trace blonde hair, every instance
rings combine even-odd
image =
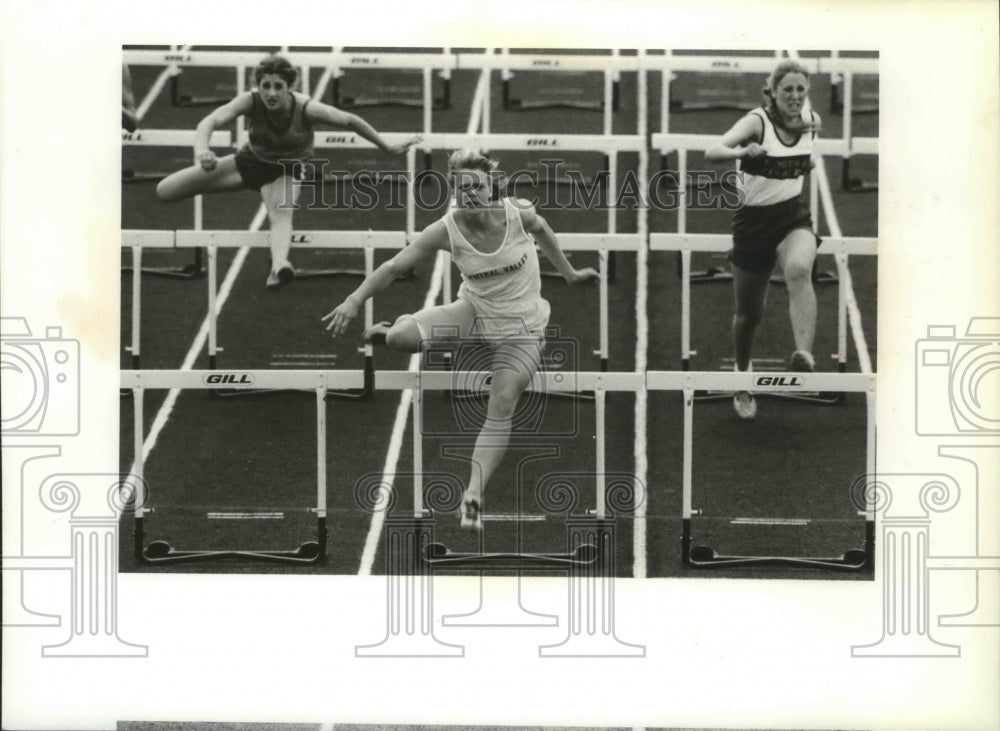
[[[467,148],[452,152],[448,160],[448,172],[451,174],[459,170],[479,170],[488,174],[494,173],[497,169],[498,165],[497,161],[491,160],[485,152]]]
[[[772,118],[777,121],[779,125],[795,132],[811,131],[815,129],[811,116],[807,120],[804,106],[801,121],[791,127],[785,125],[778,114],[774,97],[781,80],[790,73],[797,73],[803,75],[808,82],[810,78],[810,73],[804,65],[793,59],[787,59],[779,63],[771,73],[762,91],[764,98],[764,107]]]
[[[474,170],[486,173],[491,183],[492,197],[496,199],[500,198],[504,188],[503,174],[498,171],[498,162],[489,158],[487,153],[479,150],[468,148],[456,150],[449,156],[447,165],[449,186],[454,187],[456,173],[463,170]]]

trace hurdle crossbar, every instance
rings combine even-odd
[[[534,54],[510,53],[508,49],[502,49],[500,54],[459,54],[458,63],[459,68],[501,70],[502,98],[505,109],[513,111],[549,108],[564,108],[582,110],[601,111],[604,134],[612,134],[612,112],[619,108],[620,90],[619,79],[621,71],[638,71],[637,57],[622,57],[615,51],[608,55],[593,54],[579,55],[557,54]],[[527,101],[513,97],[510,83],[515,71],[569,73],[594,72],[603,73],[602,98],[601,102],[590,102],[566,100],[556,101]]]
[[[144,391],[150,389],[244,389],[259,388],[316,391],[317,458],[316,507],[309,510],[316,515],[316,540],[305,542],[290,550],[250,549],[207,550],[203,549],[176,549],[164,540],[145,544],[144,517],[155,510],[147,507],[146,495],[136,495],[134,552],[138,561],[152,564],[233,559],[298,564],[314,564],[324,561],[326,555],[327,483],[326,460],[326,391],[333,389],[356,389],[364,385],[364,374],[360,371],[237,371],[223,373],[209,370],[167,371],[126,370],[120,372],[120,387],[133,392],[134,471],[137,485],[143,485],[145,462],[143,429],[144,419]]]
[[[695,251],[727,251],[732,247],[728,236],[702,235],[687,234],[687,187],[682,183],[679,190],[683,203],[678,209],[678,234],[650,234],[651,250],[679,250],[682,305],[682,368],[688,369],[690,356],[694,353],[690,350],[690,313],[691,253]],[[679,180],[685,181],[688,174],[687,153],[692,150],[704,150],[717,142],[717,137],[707,135],[665,134],[652,134],[652,145],[664,152],[677,150]],[[846,154],[845,140],[815,140],[818,155],[816,174],[810,175],[810,209],[817,212],[813,219],[813,233],[818,231],[820,198],[828,200],[828,192],[820,185],[822,154]],[[820,252],[835,254],[839,271],[847,266],[849,253],[876,254],[874,240],[859,238],[853,240],[835,236],[825,248],[821,247]],[[842,372],[846,370],[847,352],[846,298],[842,278],[829,276],[826,281],[836,281],[839,289],[838,316],[838,351],[835,355]],[[698,277],[698,281],[709,281],[726,278],[714,272],[705,272]],[[877,139],[867,138],[863,146],[874,144],[877,151]],[[838,403],[827,399],[821,399],[816,403]],[[833,230],[833,234],[839,234],[839,230]]]
[[[415,149],[428,150],[477,146],[482,149],[558,151],[587,151],[604,153],[608,161],[609,180],[608,191],[615,191],[617,183],[617,156],[620,151],[633,151],[638,153],[641,168],[646,165],[647,147],[644,135],[613,135],[465,134],[435,133],[426,135],[411,150],[407,158],[408,174],[411,180],[415,177]],[[613,251],[618,250],[612,243],[617,233],[617,208],[609,204],[608,210],[606,246],[596,248],[599,258],[601,317],[600,330],[601,342],[598,353],[602,369],[607,370],[609,357],[608,316],[608,283],[613,277]],[[410,234],[414,228],[415,204],[413,185],[409,189],[407,230]],[[585,238],[575,239],[568,235],[558,237],[567,249],[578,247],[582,250],[589,240]],[[643,245],[641,237],[620,240],[620,245],[639,250]],[[446,270],[444,302],[450,302],[450,265]]]
[[[606,396],[607,391],[637,392],[645,388],[645,375],[640,373],[574,372],[554,372],[534,373],[529,391],[573,393],[589,390],[595,392],[595,439],[599,445],[595,452],[596,501],[594,515],[600,522],[606,518],[605,482],[606,468],[604,447],[605,434]],[[465,371],[451,372],[415,371],[383,371],[375,374],[376,390],[407,390],[412,392],[414,455],[413,515],[418,519],[426,515],[423,500],[423,415],[423,396],[425,391],[446,391],[458,388],[487,389],[492,374],[488,371]],[[438,543],[423,558],[428,564],[451,568],[510,569],[524,570],[557,568],[576,563],[592,563],[595,555],[589,551],[564,554],[491,554],[487,553],[465,554],[453,553]]]
[[[840,556],[816,556],[724,555],[707,546],[692,546],[692,517],[703,513],[692,507],[693,443],[693,416],[696,391],[710,389],[738,391],[786,393],[810,389],[846,392],[863,392],[866,396],[867,415],[866,438],[866,470],[874,475],[875,459],[875,398],[876,378],[874,374],[824,373],[789,373],[785,374],[740,372],[683,372],[649,371],[645,375],[647,389],[681,391],[684,396],[684,425],[682,482],[683,492],[682,521],[682,559],[686,565],[701,568],[724,567],[767,564],[781,564],[815,568],[859,571],[872,567],[874,556],[874,525],[875,507],[871,495],[867,495],[864,509],[858,511],[865,521],[865,544],[863,549],[849,549]]]
[[[453,53],[410,53],[404,52],[368,53],[313,51],[291,51],[282,54],[292,65],[302,67],[329,67],[343,69],[357,68],[372,69],[457,69],[457,55]],[[123,62],[129,65],[150,65],[154,66],[175,65],[181,67],[219,67],[226,68],[240,66],[254,68],[266,54],[262,52],[234,51],[203,51],[127,50],[123,52]]]

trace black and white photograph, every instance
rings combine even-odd
[[[365,6],[112,3],[98,11],[53,0],[5,5],[0,51],[2,221],[4,729],[485,729],[996,728],[1000,610],[999,494],[1000,325],[996,257],[1000,45],[991,3],[791,5],[517,2],[496,6]]]
[[[143,494],[121,536],[123,570],[285,571],[369,574],[401,569],[388,554],[395,519],[420,519],[427,569],[564,571],[571,561],[620,577],[695,576],[703,569],[736,577],[872,577],[873,513],[857,483],[873,472],[879,95],[876,51],[718,50],[215,47],[124,47],[123,69],[136,110],[122,136],[122,366],[142,389],[122,391],[121,471],[141,477]],[[614,551],[574,542],[572,523],[591,520]],[[204,372],[181,381],[149,369]]]

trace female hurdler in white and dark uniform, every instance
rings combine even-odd
[[[810,212],[800,197],[803,187],[803,177],[812,167],[813,144],[821,119],[808,107],[809,73],[800,63],[788,59],[777,66],[764,89],[765,106],[751,111],[723,135],[719,143],[706,150],[707,161],[741,160],[740,187],[744,201],[733,217],[734,246],[732,253],[735,305],[732,333],[737,371],[750,369],[753,340],[764,309],[771,271],[776,263],[780,265],[789,294],[789,307],[795,346],[790,365],[794,371],[814,371],[813,351],[817,309],[811,274],[819,241],[813,232]],[[753,419],[757,406],[750,392],[736,392],[733,405],[741,419]]]
[[[324,123],[339,128],[351,130],[389,154],[403,154],[419,137],[400,145],[388,145],[368,123],[358,116],[310,99],[307,95],[292,91],[298,71],[282,56],[268,56],[255,68],[254,77],[257,89],[242,93],[201,120],[197,126],[194,153],[198,163],[167,176],[157,185],[157,195],[161,200],[171,202],[202,194],[247,188],[259,191],[268,213],[271,268],[266,283],[271,288],[294,279],[294,270],[288,259],[291,242],[293,209],[300,189],[293,183],[303,175],[302,166],[313,157],[314,123]],[[231,123],[240,115],[247,117],[249,141],[238,153],[217,159],[209,144],[212,132]]]
[[[371,274],[345,301],[323,318],[335,337],[343,334],[366,300],[389,286],[399,276],[442,251],[450,252],[463,280],[456,301],[398,317],[394,324],[380,323],[364,334],[366,338],[402,351],[416,352],[434,342],[477,339],[494,347],[493,372],[485,422],[476,440],[470,477],[462,499],[461,526],[480,528],[483,490],[501,459],[509,441],[511,423],[520,397],[530,383],[540,363],[550,306],[541,296],[541,280],[535,242],[569,284],[577,284],[600,276],[593,268],[574,269],[562,252],[550,227],[528,202],[509,199],[493,200],[491,192],[495,163],[476,151],[462,150],[452,154],[447,165],[455,195],[455,207],[423,231],[414,242]]]

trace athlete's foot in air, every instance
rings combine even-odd
[[[266,281],[267,288],[276,288],[291,283],[295,277],[295,271],[290,263],[286,262],[284,264],[270,271]]]
[[[391,326],[388,321],[383,321],[374,324],[364,331],[363,338],[365,342],[378,345],[386,345],[386,336]]]
[[[467,529],[482,530],[482,522],[481,501],[479,497],[471,495],[467,493],[463,497],[460,512],[460,528]]]

